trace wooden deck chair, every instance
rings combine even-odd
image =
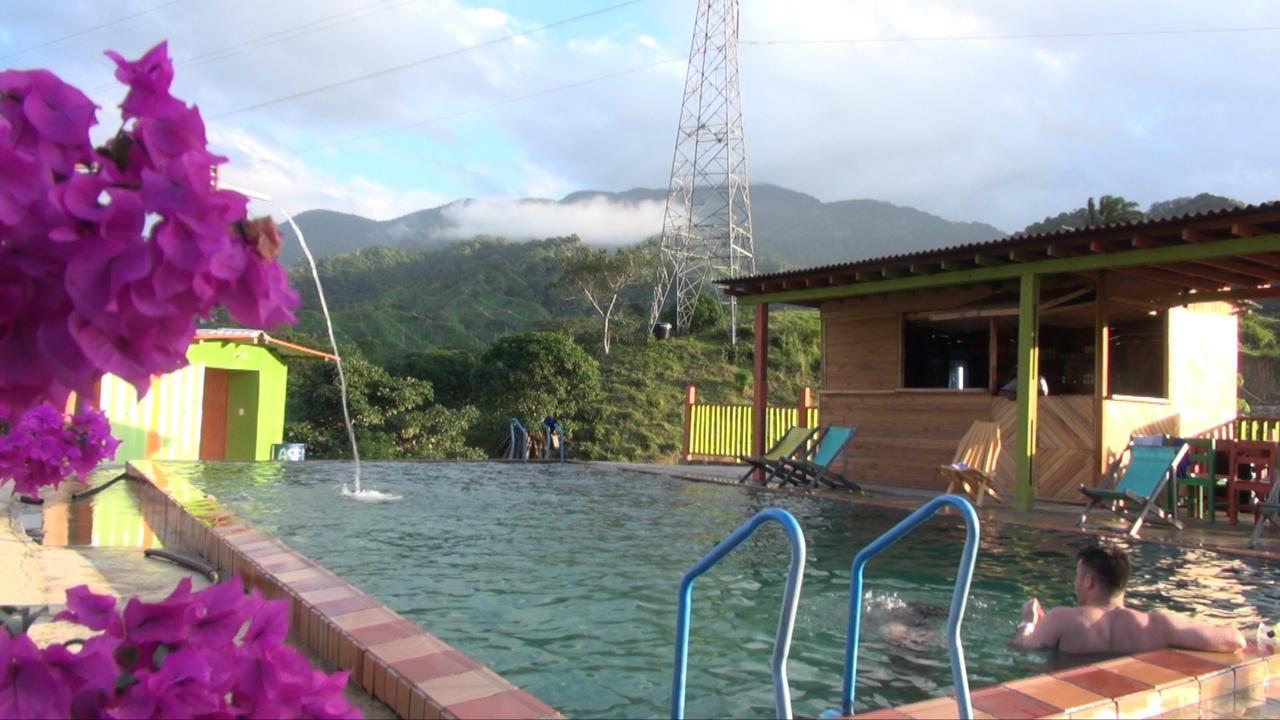
[[[1113,463],[1104,480],[1104,487],[1096,488],[1081,484],[1080,491],[1091,499],[1078,523],[1080,528],[1085,529],[1088,515],[1095,507],[1105,507],[1131,524],[1127,534],[1135,538],[1149,513],[1154,513],[1156,517],[1180,530],[1184,525],[1158,505],[1161,496],[1180,462],[1190,449],[1185,443],[1174,447],[1160,447],[1135,445],[1132,441]],[[1129,454],[1129,464],[1121,471],[1120,464],[1125,454]]]
[[[974,499],[975,505],[981,507],[986,496],[989,495],[999,502],[1004,502],[992,484],[993,479],[1001,452],[1001,436],[999,423],[976,420],[961,439],[951,465],[939,466],[938,472],[947,482],[946,493],[953,493],[960,490]]]
[[[793,427],[769,450],[761,456],[738,456],[739,460],[751,466],[739,480],[740,484],[746,481],[758,468],[770,473],[775,463],[783,458],[800,457],[807,452],[806,443],[818,429],[814,428]]]
[[[811,456],[807,458],[781,458],[773,477],[778,478],[780,486],[788,484],[806,484],[809,489],[814,489],[820,483],[836,488],[861,491],[861,486],[847,478],[848,470],[848,455],[844,452],[848,443],[858,429],[854,427],[831,425],[820,436]],[[842,472],[836,472],[830,467],[837,458],[843,456],[844,460]]]
[[[1254,506],[1257,512],[1252,533],[1249,544],[1250,549],[1256,547],[1260,539],[1263,528],[1268,520],[1280,527],[1280,482],[1273,482],[1270,491],[1265,499]]]

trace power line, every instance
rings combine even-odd
[[[443,115],[437,116],[354,136],[349,137],[299,151],[284,153],[293,156],[300,156],[323,150],[335,148],[355,142],[448,120],[555,93],[588,85],[614,78],[631,74],[657,66],[678,61],[684,62],[688,58],[680,57],[671,57],[571,83],[550,88]]]
[[[272,43],[277,40],[287,39],[330,27],[342,21],[365,16],[411,4],[420,0],[407,0],[398,3],[384,4],[385,0],[379,0],[364,6],[283,29],[194,57],[179,60],[174,64],[185,67],[196,66],[237,54],[241,51]]]
[[[128,21],[186,1],[187,0],[170,0],[172,1],[151,8],[70,34],[0,56],[0,61],[50,46]]]
[[[801,45],[947,42],[1047,39],[1075,39],[1156,36],[1168,36],[1268,32],[1280,30],[1280,26],[1260,26],[1254,27],[1148,30],[1097,32],[1042,33],[958,36],[909,36],[832,39],[758,40],[742,40],[741,45]]]
[[[435,55],[399,65],[386,68],[355,77],[264,101],[216,115],[210,116],[206,120],[218,120],[248,111],[255,110],[349,85],[443,59],[463,54],[481,48],[495,45],[538,32],[623,8],[647,0],[625,0],[625,1],[603,8],[538,26],[533,28]]]
[[[405,0],[399,3],[385,4],[386,0],[376,1],[351,10],[280,29],[276,31],[196,56],[174,60],[174,66],[184,69],[203,65],[233,56],[245,51],[331,27],[342,22],[411,4],[420,0]],[[118,87],[116,82],[101,84],[89,91],[90,96]]]

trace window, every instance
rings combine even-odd
[[[1161,398],[1167,397],[1166,372],[1167,365],[1168,327],[1166,311],[1139,319],[1120,322],[1113,321],[1110,327],[1109,390],[1112,395],[1125,395]]]
[[[989,344],[989,321],[983,317],[971,319],[933,322],[906,320],[903,326],[903,385],[908,388],[946,388],[957,389],[986,388],[988,384]]]

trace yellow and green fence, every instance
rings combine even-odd
[[[749,404],[698,403],[696,386],[689,386],[686,392],[682,459],[687,462],[735,461],[738,456],[751,454],[754,407]],[[819,422],[819,410],[812,400],[812,391],[806,387],[795,405],[769,405],[766,411],[765,448],[772,447],[792,426],[817,427]]]

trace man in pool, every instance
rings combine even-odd
[[[1081,550],[1078,555],[1074,587],[1079,607],[1057,607],[1045,612],[1036,598],[1029,599],[1022,609],[1023,620],[1014,641],[1015,646],[1028,649],[1050,649],[1068,653],[1118,653],[1129,654],[1170,647],[1203,651],[1232,652],[1244,649],[1245,639],[1240,632],[1232,628],[1203,623],[1174,613],[1137,611],[1124,607],[1125,589],[1130,573],[1130,562],[1124,550],[1093,546]]]

